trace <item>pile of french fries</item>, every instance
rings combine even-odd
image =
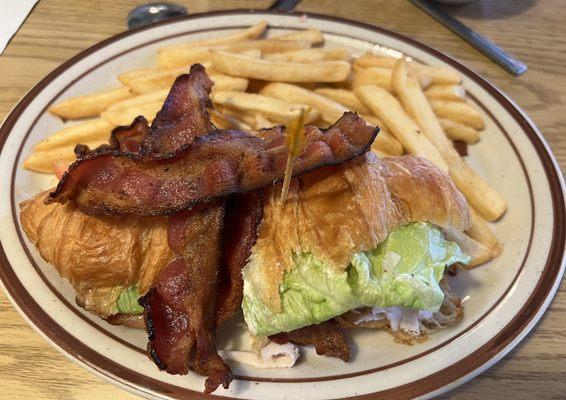
[[[37,172],[53,173],[75,160],[74,147],[79,143],[94,147],[106,142],[112,129],[121,125],[129,125],[136,116],[142,115],[151,121],[161,107],[175,78],[188,70],[193,63],[203,63],[214,83],[212,98],[215,107],[211,112],[213,123],[220,128],[237,128],[251,131],[287,123],[300,108],[304,111],[305,121],[320,126],[330,125],[348,110],[352,110],[382,129],[371,149],[382,157],[415,154],[426,158],[450,175],[471,206],[472,228],[455,239],[473,258],[471,266],[482,264],[500,254],[501,246],[485,222],[497,220],[506,211],[506,203],[502,196],[470,168],[454,149],[452,139],[472,144],[478,141],[484,125],[481,114],[466,99],[466,93],[458,73],[448,69],[424,65],[403,57],[399,59],[369,53],[356,58],[345,48],[326,48],[319,46],[323,41],[322,32],[312,29],[262,39],[268,27],[264,21],[242,31],[224,36],[164,47],[157,51],[157,67],[138,69],[119,75],[122,86],[65,100],[51,107],[50,112],[70,122],[61,130],[37,144],[32,155],[24,162],[24,167]]]

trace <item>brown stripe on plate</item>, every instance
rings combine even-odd
[[[512,321],[487,343],[472,354],[448,368],[418,381],[384,391],[357,397],[361,399],[380,398],[408,398],[422,395],[437,390],[470,373],[483,365],[511,344],[512,340],[524,330],[545,302],[561,270],[565,236],[564,228],[565,224],[564,199],[559,176],[551,158],[532,124],[516,106],[504,95],[482,78],[449,57],[410,38],[367,24],[311,13],[308,17],[339,22],[371,30],[403,41],[428,52],[451,65],[491,94],[513,117],[523,129],[536,151],[544,166],[552,197],[555,220],[550,252],[538,283],[525,305]],[[52,320],[28,294],[15,275],[0,244],[0,276],[13,300],[34,325],[62,349],[87,365],[125,385],[145,393],[160,393],[167,396],[201,398],[211,398],[198,392],[164,383],[140,374],[114,362],[89,348],[69,334]],[[71,66],[94,52],[123,38],[142,31],[153,29],[156,25],[147,27],[114,36],[82,52],[56,69],[31,90],[14,109],[0,129],[0,149],[3,148],[7,135],[27,106],[48,84]],[[249,10],[213,12],[188,16],[184,20],[196,19],[209,16],[234,15]],[[251,11],[257,15],[270,15],[271,13],[263,11]],[[167,25],[178,21],[164,21],[157,25]],[[81,75],[71,82],[67,88],[83,76]],[[175,36],[185,35],[194,31],[181,33]],[[147,46],[147,42],[135,48]],[[25,302],[21,295],[28,296]],[[161,38],[152,42],[166,40]],[[305,13],[296,13],[297,17]]]

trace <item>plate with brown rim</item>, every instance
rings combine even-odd
[[[542,136],[526,115],[504,94],[487,81],[453,59],[414,40],[374,26],[327,16],[311,14],[278,14],[261,11],[231,11],[201,14],[165,22],[114,36],[84,51],[59,67],[41,81],[18,103],[0,128],[0,166],[6,173],[1,175],[0,210],[0,276],[4,290],[23,317],[48,341],[72,360],[123,388],[148,398],[210,398],[202,394],[203,380],[199,375],[172,376],[158,370],[145,354],[146,337],[144,332],[110,325],[86,312],[75,304],[73,289],[40,256],[22,232],[18,216],[18,203],[55,184],[53,177],[24,170],[21,165],[36,143],[61,127],[62,122],[46,111],[56,101],[107,87],[121,72],[154,64],[155,50],[167,44],[213,37],[241,29],[263,20],[270,24],[270,34],[314,27],[323,31],[327,47],[348,47],[356,56],[369,50],[398,56],[402,53],[427,64],[452,68],[460,73],[470,101],[480,109],[487,124],[479,143],[469,148],[468,162],[507,199],[509,209],[502,219],[490,225],[505,248],[501,256],[484,266],[457,275],[452,281],[453,288],[464,299],[465,315],[458,325],[430,336],[424,343],[408,346],[396,342],[386,332],[366,330],[352,333],[353,358],[350,363],[318,356],[310,349],[305,349],[301,362],[291,369],[261,370],[239,364],[232,365],[236,378],[228,390],[219,389],[212,396],[253,399],[278,399],[300,397],[311,399],[345,398],[366,399],[428,398],[449,390],[481,373],[503,357],[534,327],[550,303],[560,283],[564,268],[565,226],[564,182],[556,162]]]

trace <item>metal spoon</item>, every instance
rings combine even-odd
[[[147,3],[137,7],[128,13],[127,20],[128,28],[132,29],[148,25],[153,23],[172,18],[187,15],[188,11],[185,7],[167,2],[156,2],[152,3]]]

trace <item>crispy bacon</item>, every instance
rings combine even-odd
[[[141,153],[145,155],[167,155],[172,154],[192,142],[195,137],[213,131],[214,127],[210,120],[207,110],[212,104],[209,96],[213,83],[207,75],[204,67],[199,64],[193,64],[190,69],[190,73],[178,77],[175,81],[161,109],[152,123],[151,129],[145,139],[141,144]]]
[[[243,286],[242,269],[250,256],[252,248],[257,238],[257,230],[263,216],[263,207],[264,199],[262,190],[236,195],[227,204],[226,215],[224,225],[222,255],[215,320],[217,326],[231,317],[240,308],[243,295]]]
[[[288,149],[282,144],[282,134],[271,134],[267,140],[244,132],[236,131],[215,131],[207,135],[194,138],[192,143],[166,159],[158,157],[102,151],[89,154],[74,163],[48,198],[48,202],[64,202],[69,199],[75,200],[82,212],[93,215],[121,215],[126,214],[149,215],[169,215],[190,207],[200,202],[234,193],[250,191],[283,179]],[[367,151],[378,132],[376,128],[366,125],[365,121],[354,113],[347,112],[334,125],[324,132],[313,126],[305,127],[305,142],[295,162],[294,171],[295,176],[322,166],[338,164],[353,158]]]
[[[307,326],[290,332],[280,333],[270,336],[271,340],[279,344],[284,344],[290,342],[300,345],[314,345],[317,354],[322,355],[339,358],[345,362],[349,361],[350,353],[349,346],[341,331],[338,322],[334,320],[330,320],[319,324]]]
[[[171,217],[168,236],[170,247],[179,255],[160,274],[154,288],[139,301],[144,308],[144,316],[149,336],[148,352],[158,367],[172,374],[187,374],[190,369],[206,377],[205,392],[210,393],[220,385],[227,388],[233,377],[232,372],[215,350],[214,313],[216,305],[216,294],[221,253],[222,222],[224,217],[225,206],[223,201],[218,200],[197,206]]]

